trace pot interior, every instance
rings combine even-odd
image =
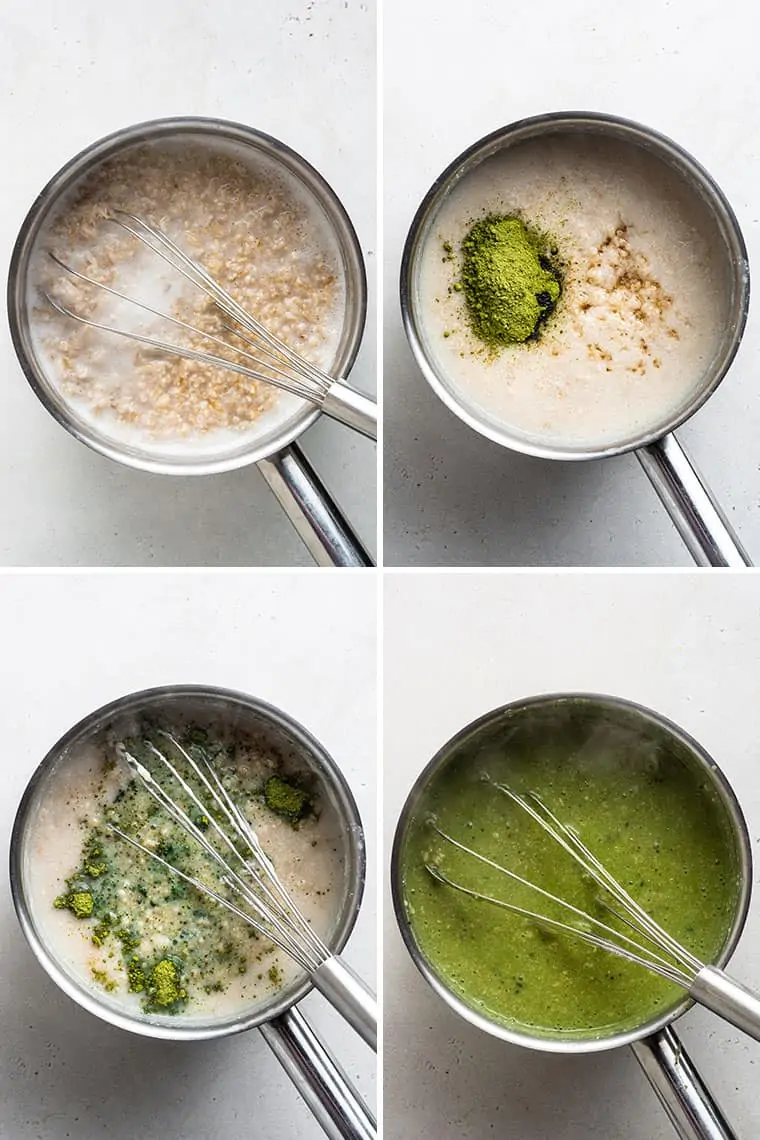
[[[402,266],[402,307],[411,344],[425,377],[450,410],[483,435],[506,446],[545,458],[584,459],[620,453],[653,441],[679,425],[704,402],[724,376],[740,342],[748,308],[748,264],[743,240],[730,206],[708,173],[675,143],[638,124],[602,115],[564,113],[525,120],[487,136],[454,160],[429,191],[412,223]],[[489,215],[517,215],[549,235],[547,248],[556,246],[562,289],[555,311],[527,343],[489,349],[475,337],[462,290],[463,240],[473,223]],[[676,251],[686,247],[686,234],[696,243],[681,265]],[[667,219],[684,229],[668,246]],[[626,320],[625,340],[616,340],[616,328]],[[577,193],[567,180],[578,177]]]
[[[404,938],[418,966],[437,991],[465,1018],[508,1040],[552,1051],[585,1051],[612,1047],[648,1034],[679,1014],[689,1003],[684,989],[567,933],[461,892],[434,876],[438,873],[466,888],[603,937],[606,931],[494,868],[504,867],[611,928],[613,941],[632,932],[602,904],[603,893],[561,846],[500,788],[535,796],[563,823],[575,829],[584,843],[641,906],[701,961],[721,964],[727,959],[744,924],[751,876],[746,828],[731,791],[709,757],[674,726],[641,708],[608,698],[565,696],[534,699],[490,713],[447,744],[416,783],[400,820],[394,852],[394,899]],[[466,852],[440,836],[440,830],[470,851]],[[492,861],[491,866],[475,858],[471,850]]]
[[[282,1012],[310,988],[309,976],[289,958],[219,905],[100,827],[101,854],[83,856],[83,845],[92,831],[81,822],[110,819],[181,867],[189,868],[188,849],[193,843],[150,798],[130,799],[132,775],[120,760],[113,769],[114,742],[127,739],[133,752],[166,728],[184,743],[198,740],[224,781],[249,771],[253,796],[260,798],[267,774],[276,774],[308,792],[314,810],[296,827],[267,811],[255,818],[261,843],[318,934],[336,954],[348,938],[359,907],[364,879],[364,846],[354,799],[330,758],[307,733],[283,714],[253,699],[223,691],[190,689],[148,691],[107,707],[78,725],[49,753],[32,779],[19,810],[12,843],[12,880],[16,909],[29,942],[45,969],[74,1000],[105,1020],[145,1035],[185,1040],[219,1036],[261,1023]],[[121,940],[123,930],[139,937],[133,953],[148,978],[148,962],[162,956],[178,963],[190,998],[182,1008],[146,1010],[148,989],[128,993],[132,946]],[[94,900],[94,914],[80,916],[56,905],[69,889],[88,891]],[[159,765],[162,784],[187,806],[179,788]],[[88,861],[95,864],[95,877],[77,878]],[[97,875],[97,861],[104,861],[107,872]]]
[[[53,268],[47,255],[50,247],[65,261],[74,261],[92,277],[163,312],[173,313],[191,323],[201,323],[176,291],[188,288],[180,275],[109,223],[92,227],[92,266],[81,256],[82,232],[72,227],[72,239],[60,231],[75,204],[115,207],[154,217],[184,251],[211,266],[220,224],[227,226],[224,209],[209,198],[208,222],[193,221],[193,238],[185,234],[181,210],[194,210],[191,190],[183,198],[170,186],[178,164],[194,155],[200,168],[215,161],[235,163],[269,188],[251,214],[241,205],[234,221],[243,240],[256,242],[257,229],[280,225],[284,232],[270,241],[292,243],[292,258],[313,239],[336,274],[336,301],[330,316],[323,365],[332,375],[343,376],[350,370],[360,343],[366,311],[366,290],[362,254],[350,222],[334,192],[305,160],[278,141],[245,127],[213,120],[178,119],[141,124],[96,143],[74,159],[54,177],[36,201],[17,240],[9,283],[9,305],[14,343],[24,371],[46,408],[75,436],[97,450],[131,466],[165,473],[196,474],[227,470],[264,458],[283,448],[313,422],[318,413],[313,404],[282,390],[246,428],[226,427],[183,435],[184,427],[171,432],[130,425],[122,416],[131,414],[122,399],[118,417],[108,406],[110,384],[129,371],[134,349],[143,355],[152,351],[108,333],[80,328],[72,320],[52,314],[40,290],[58,290],[66,275]],[[184,334],[168,322],[157,322],[126,303],[89,292],[100,304],[95,320],[176,342]],[[68,327],[78,353],[86,342],[88,385],[105,380],[95,411],[84,395],[63,388],[59,344]],[[164,165],[172,208],[161,218],[161,188],[150,184],[151,162]],[[241,299],[261,290],[247,276],[247,263],[239,271]],[[103,235],[126,240],[115,256],[103,247]],[[281,220],[291,205],[299,221],[289,227]],[[225,349],[204,340],[202,350],[224,356]],[[227,261],[235,243],[225,237],[221,256]],[[277,303],[283,312],[293,304],[288,293]],[[242,387],[246,379],[218,370]],[[239,344],[261,360],[261,350]],[[209,177],[204,186],[213,182],[215,167],[208,165]],[[88,315],[80,301],[69,306]],[[255,362],[238,357],[239,362],[255,369]],[[187,384],[193,385],[192,366],[188,367]],[[73,374],[77,376],[78,356],[73,355]],[[153,360],[173,362],[154,353]],[[296,304],[309,306],[308,295]]]

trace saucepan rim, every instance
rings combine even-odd
[[[201,1040],[231,1035],[271,1021],[302,999],[313,987],[308,975],[288,986],[278,996],[233,1019],[219,1018],[187,1023],[176,1017],[170,1023],[130,1014],[112,1007],[68,973],[49,951],[35,921],[26,891],[24,869],[26,843],[41,783],[67,750],[97,734],[114,719],[143,713],[166,704],[208,702],[210,710],[222,706],[231,713],[254,718],[281,733],[295,745],[329,793],[340,820],[348,858],[340,910],[329,943],[332,952],[339,955],[352,932],[360,908],[366,877],[366,850],[359,811],[347,780],[331,756],[309,731],[284,711],[250,694],[215,686],[181,684],[155,687],[130,693],[91,712],[64,734],[48,752],[30,778],[16,814],[10,845],[10,882],[12,899],[21,928],[36,958],[56,984],[74,1001],[106,1022],[143,1036],[172,1040]]]
[[[250,443],[222,456],[160,456],[122,444],[75,414],[71,404],[63,397],[37,364],[33,348],[27,300],[29,270],[38,235],[61,198],[87,174],[108,159],[139,144],[186,135],[221,139],[251,147],[288,171],[314,197],[332,228],[343,262],[346,295],[343,333],[332,368],[337,376],[346,377],[353,366],[361,344],[367,316],[367,278],[361,246],[354,227],[338,195],[322,175],[294,149],[273,136],[244,124],[219,118],[180,116],[149,120],[125,127],[91,143],[61,167],[35,199],[23,222],[15,243],[8,273],[7,306],[11,337],[17,357],[29,384],[45,408],[70,434],[104,456],[139,470],[172,475],[198,475],[225,472],[258,462],[284,449],[314,423],[321,411],[305,401],[263,443],[251,438]]]
[[[541,1051],[557,1053],[589,1053],[605,1051],[648,1037],[671,1023],[694,1004],[687,992],[675,1007],[634,1027],[604,1038],[544,1037],[503,1025],[475,1011],[448,986],[422,952],[414,935],[405,907],[403,889],[403,848],[419,800],[438,771],[445,766],[465,743],[506,717],[543,706],[557,706],[570,703],[631,714],[651,725],[677,743],[709,777],[731,822],[739,859],[741,887],[733,922],[716,965],[722,967],[730,958],[741,936],[749,909],[752,885],[752,849],[745,818],[731,785],[710,754],[691,735],[670,719],[639,703],[619,697],[594,692],[555,692],[520,698],[492,709],[464,727],[440,748],[420,773],[406,799],[397,824],[392,848],[390,872],[392,903],[402,939],[415,965],[432,988],[453,1010],[471,1024],[504,1041]]]
[[[512,450],[541,458],[576,461],[613,456],[642,448],[669,434],[693,415],[714,392],[730,368],[743,337],[749,310],[750,283],[747,247],[738,220],[724,192],[706,169],[685,149],[665,135],[636,121],[600,112],[566,111],[546,113],[522,119],[487,134],[458,155],[434,181],[414,215],[404,246],[400,274],[400,302],[402,321],[414,358],[428,384],[452,413],[481,435]],[[542,441],[480,415],[446,383],[445,371],[433,358],[426,345],[417,303],[416,276],[419,256],[427,229],[446,195],[463,176],[483,160],[504,149],[538,137],[580,131],[627,140],[646,149],[675,169],[695,193],[699,193],[713,212],[725,241],[727,274],[732,282],[733,304],[729,322],[730,334],[709,375],[684,408],[661,419],[655,426],[621,442],[592,446]]]

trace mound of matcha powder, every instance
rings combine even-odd
[[[461,287],[473,333],[489,348],[494,349],[525,342],[536,335],[540,325],[553,310],[560,296],[561,286],[559,273],[549,260],[546,239],[516,217],[491,215],[473,224],[462,242]]]

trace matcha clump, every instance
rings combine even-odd
[[[537,336],[540,327],[554,310],[561,293],[560,271],[549,260],[549,245],[545,237],[516,217],[490,215],[473,224],[462,242],[461,287],[471,328],[480,341],[493,350],[525,342]]]
[[[66,894],[59,896],[54,900],[54,906],[58,909],[69,909],[78,918],[87,918],[91,916],[93,912],[94,902],[92,894],[87,891],[71,891]]]
[[[145,973],[137,956],[133,956],[127,964],[127,970],[128,988],[130,992],[140,993],[144,991],[145,987]]]
[[[145,984],[147,999],[143,1006],[147,1012],[164,1011],[169,1011],[169,1007],[175,1007],[186,1000],[188,994],[181,984],[180,972],[175,962],[167,958],[163,958],[153,966],[146,978]]]
[[[266,805],[273,812],[289,820],[292,824],[296,824],[308,814],[312,806],[310,797],[305,791],[283,780],[277,776],[272,776],[267,779],[264,788],[264,797]]]
[[[100,947],[104,944],[111,931],[110,923],[104,920],[96,925],[92,934],[92,943],[96,946]]]
[[[99,877],[105,873],[108,869],[107,864],[103,857],[103,850],[97,838],[93,835],[83,849],[83,862],[82,871],[84,875],[94,878]]]
[[[119,929],[114,932],[114,936],[121,942],[123,953],[128,954],[138,946],[140,941],[139,937],[135,935],[130,931],[126,929]]]

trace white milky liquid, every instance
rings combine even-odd
[[[526,438],[557,445],[597,447],[620,444],[658,426],[687,405],[708,374],[721,346],[729,299],[724,250],[712,216],[669,168],[639,147],[579,135],[529,141],[485,160],[464,176],[444,200],[429,229],[421,255],[417,286],[424,341],[455,396],[481,418]],[[552,237],[565,264],[562,297],[536,341],[510,346],[494,354],[485,351],[469,326],[463,294],[453,289],[461,270],[460,244],[474,222],[490,214],[516,216]],[[655,283],[659,310],[637,310],[637,296],[626,289],[625,268],[632,265]],[[446,259],[443,242],[453,246],[453,259]],[[619,252],[620,234],[628,254]]]
[[[162,230],[203,264],[211,251],[229,259],[251,250],[254,278],[229,290],[251,315],[261,318],[256,301],[276,287],[283,295],[280,309],[263,322],[328,372],[332,366],[342,334],[346,305],[346,286],[339,244],[329,221],[313,194],[277,163],[247,147],[222,140],[209,141],[200,137],[187,144],[206,157],[216,155],[242,163],[251,173],[251,192],[224,215],[212,210],[208,215],[185,181],[182,197],[172,184],[172,166],[183,145],[169,140],[150,144],[151,161],[130,186],[128,176],[99,187],[97,171],[67,194],[43,227],[31,258],[28,295],[34,351],[45,376],[80,420],[117,444],[127,444],[150,456],[196,459],[219,458],[266,440],[286,424],[296,421],[308,405],[295,395],[267,387],[268,402],[251,423],[197,430],[192,426],[174,432],[130,420],[108,406],[142,380],[135,363],[145,350],[116,335],[75,326],[70,318],[52,313],[39,292],[41,285],[78,308],[66,291],[64,274],[51,265],[45,253],[50,246],[65,261],[115,289],[150,306],[192,322],[191,304],[198,300],[197,290],[164,262],[109,223],[66,221],[84,185],[90,185],[97,211],[119,206],[141,216],[159,217]],[[172,342],[185,335],[174,326],[101,292],[91,319]],[[273,237],[268,257],[256,257],[256,241],[277,225],[277,206],[299,218],[285,242]],[[335,281],[331,302],[314,307],[316,292],[310,274],[316,261],[331,267]],[[199,161],[198,187],[208,194],[208,173]],[[245,387],[247,379],[219,370],[225,380]],[[202,350],[219,355],[219,346],[204,341]],[[303,342],[292,333],[303,327]],[[124,241],[134,247],[124,257]],[[261,209],[269,197],[274,209]],[[310,306],[317,315],[310,324]],[[293,312],[303,315],[299,326]]]

